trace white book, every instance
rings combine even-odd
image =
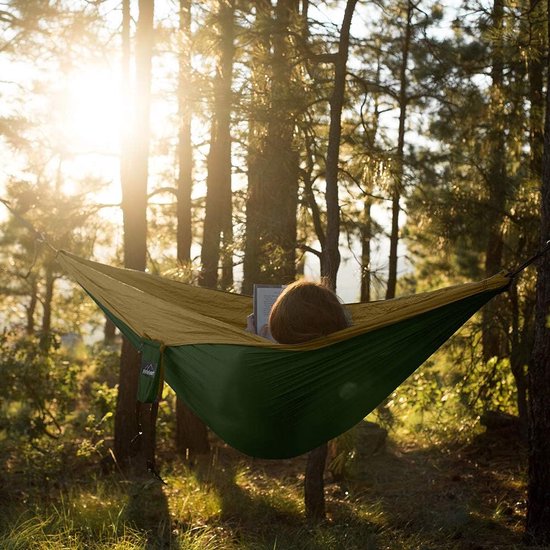
[[[265,335],[269,334],[267,333],[270,312],[273,305],[285,287],[284,285],[254,284],[253,303],[253,309],[255,325],[255,330],[256,334]]]

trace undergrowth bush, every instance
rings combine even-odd
[[[387,402],[387,406],[391,411],[394,422],[390,427],[414,433],[417,437],[426,438],[433,444],[442,444],[450,440],[469,439],[479,431],[479,420],[481,415],[488,410],[497,410],[512,414],[517,414],[517,390],[508,358],[497,361],[496,357],[485,363],[478,353],[465,358],[460,352],[460,338],[446,346],[428,361],[405,382],[393,392]]]
[[[22,335],[12,331],[4,331],[0,338],[0,367],[3,378],[0,388],[0,396],[4,405],[0,412],[0,427],[9,434],[26,436],[31,442],[45,435],[53,439],[59,438],[64,432],[65,419],[74,407],[76,399],[77,381],[80,365],[74,361],[62,350],[56,337],[45,339],[37,335]]]
[[[3,382],[0,386],[0,443],[2,452],[12,456],[12,460],[32,476],[37,472],[42,476],[61,471],[74,459],[102,456],[106,450],[106,442],[113,432],[113,420],[117,388],[114,382],[117,376],[119,356],[117,350],[98,347],[91,349],[81,345],[77,350],[61,345],[60,338],[54,335],[46,339],[37,335],[29,335],[14,331],[4,331],[0,336],[0,370],[3,376]]]

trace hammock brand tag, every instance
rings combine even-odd
[[[154,377],[155,376],[158,365],[150,362],[144,365],[144,367],[142,364],[142,369],[141,373],[142,375]]]
[[[157,342],[142,340],[141,362],[138,385],[138,392],[137,396],[138,400],[144,403],[152,403],[158,400],[162,385],[162,367],[161,362],[162,356],[161,345]]]

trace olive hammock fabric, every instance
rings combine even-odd
[[[145,273],[103,265],[60,251],[57,259],[135,346],[142,350],[139,398],[142,402],[156,400],[163,378],[184,402],[216,433],[230,445],[247,454],[263,458],[287,458],[306,452],[351,428],[369,413],[413,372],[485,303],[508,286],[510,278],[501,274],[477,283],[469,283],[393,300],[347,305],[353,320],[353,326],[324,338],[297,345],[279,345],[244,331],[247,316],[252,310],[252,297],[201,288]]]

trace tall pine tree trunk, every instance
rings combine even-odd
[[[399,227],[400,203],[403,190],[404,164],[404,152],[408,97],[408,80],[407,76],[410,47],[412,32],[412,19],[414,7],[413,3],[408,0],[407,5],[406,25],[404,34],[400,72],[399,113],[398,140],[396,155],[396,169],[392,195],[392,208],[388,278],[386,293],[386,299],[394,298],[396,292],[398,257]]]
[[[258,57],[269,51],[269,38],[261,39],[255,62],[254,87],[254,97],[260,99],[260,117],[251,123],[249,151],[251,155],[249,166],[249,183],[246,207],[246,229],[243,292],[250,293],[254,283],[290,283],[296,278],[296,247],[299,157],[293,143],[294,139],[296,89],[292,77],[294,49],[291,42],[291,28],[297,16],[298,1],[294,0],[279,0],[275,8],[275,19],[270,26],[272,49],[270,70],[266,70],[266,65]],[[270,13],[269,3],[258,1],[257,6],[258,26],[265,22]],[[271,88],[266,90],[265,83],[271,76]]]
[[[513,282],[509,290],[511,309],[511,329],[510,339],[511,343],[510,348],[510,366],[517,390],[517,394],[516,401],[522,434],[526,436],[528,423],[527,416],[527,391],[526,362],[525,351],[526,345],[525,338],[527,338],[525,324],[523,332],[520,328],[520,312],[518,291],[516,282]],[[526,318],[524,324],[528,323]]]
[[[45,271],[46,269],[45,278],[45,287],[43,303],[43,311],[41,327],[40,347],[43,351],[47,351],[49,349],[51,338],[52,299],[53,301],[54,283],[55,281],[53,269],[53,260],[46,261]]]
[[[334,84],[330,102],[330,113],[329,136],[326,164],[326,193],[327,223],[325,247],[322,251],[321,264],[321,276],[325,277],[330,287],[336,289],[336,278],[340,263],[339,243],[340,227],[340,210],[338,194],[339,159],[341,132],[341,119],[345,93],[347,63],[349,52],[350,27],[357,0],[348,0],[346,6],[339,38],[338,52],[336,54],[334,68]]]
[[[535,338],[529,370],[529,465],[527,524],[526,525],[526,537],[531,544],[550,545],[550,401],[549,397],[550,375],[550,254],[546,254],[539,262],[538,267]],[[544,135],[543,171],[541,190],[541,244],[545,245],[550,238],[550,75],[550,54],[547,54],[547,74],[546,109]],[[549,32],[550,36],[550,0],[548,6]]]
[[[528,35],[530,39],[530,53],[528,67],[529,127],[529,140],[530,156],[529,161],[530,179],[535,182],[540,182],[542,177],[542,161],[544,145],[544,114],[545,100],[543,92],[544,62],[543,53],[546,44],[545,31],[545,5],[539,0],[529,0],[530,7],[528,15]],[[528,431],[528,382],[526,369],[529,359],[528,355],[532,340],[531,325],[530,321],[532,310],[529,300],[524,303],[523,311],[520,310],[520,303],[516,283],[511,286],[509,293],[512,306],[512,326],[510,364],[517,389],[517,404],[522,430],[526,435]],[[519,240],[517,251],[525,249],[525,238]],[[520,319],[523,315],[523,328],[520,330]],[[536,234],[531,236],[536,239]]]
[[[271,25],[271,4],[269,0],[256,0],[254,4],[256,13],[254,29],[258,29],[251,53],[251,106],[248,116],[247,173],[246,229],[245,250],[243,269],[243,292],[250,294],[254,283],[259,282],[261,270],[260,260],[260,240],[253,235],[260,223],[259,198],[262,185],[262,144],[266,131],[266,121],[269,110],[269,82],[267,64],[271,42],[270,36],[266,33],[261,33],[260,30]]]
[[[149,118],[153,35],[153,0],[140,0],[136,36],[136,74],[135,95],[131,140],[126,150],[122,150],[121,172],[122,200],[124,235],[124,267],[144,271],[146,263],[146,242],[147,224],[146,220],[148,165],[150,130]],[[117,401],[115,419],[115,456],[120,464],[128,463],[133,453],[131,440],[137,435],[136,400],[139,364],[139,353],[124,339],[122,348]],[[141,461],[152,458],[154,447],[153,434],[146,430],[139,457]],[[123,28],[129,28],[129,19],[123,24]],[[129,9],[124,11],[125,16],[129,18]]]
[[[328,285],[335,291],[337,274],[340,263],[339,243],[340,225],[340,214],[338,194],[339,159],[341,132],[341,119],[345,93],[347,62],[349,50],[350,31],[351,23],[357,0],[348,0],[345,11],[341,29],[338,50],[335,60],[334,75],[334,85],[330,103],[329,143],[327,152],[326,169],[326,187],[327,223],[325,246],[322,251],[321,262],[321,275],[326,278]],[[324,475],[327,453],[327,443],[309,453],[306,468],[304,485],[306,514],[310,519],[323,519],[325,515],[324,482]]]
[[[371,162],[365,168],[366,175],[363,181],[365,188],[365,196],[363,206],[363,218],[361,226],[360,238],[361,246],[361,267],[360,302],[367,302],[371,300],[372,273],[371,266],[371,241],[373,237],[373,229],[372,208],[373,202],[372,197],[376,176],[378,172],[378,165],[373,171],[372,160],[374,156],[379,125],[380,111],[378,94],[374,94],[374,110],[372,123],[368,132],[365,128],[366,134],[366,145],[371,154],[370,158]],[[380,59],[378,59],[377,65],[375,85],[380,86],[381,66]],[[365,95],[368,89],[365,86]]]
[[[543,54],[546,44],[545,36],[544,3],[539,0],[530,0],[529,21],[529,35],[532,41],[530,45],[531,51],[528,67],[529,97],[529,134],[530,156],[530,170],[532,179],[540,181],[542,173],[542,159],[544,143],[544,101],[543,86],[544,64]]]
[[[181,51],[179,55],[178,92],[178,107],[179,125],[178,146],[177,151],[178,169],[176,205],[177,217],[177,259],[179,264],[183,266],[188,265],[191,259],[192,229],[192,218],[191,205],[193,161],[191,135],[192,110],[190,105],[191,79],[191,0],[180,0],[179,23]]]
[[[38,302],[38,285],[36,277],[35,278],[34,273],[30,279],[31,288],[30,291],[30,297],[29,304],[26,308],[26,333],[30,335],[34,334],[35,330],[35,317],[36,309]]]
[[[490,160],[489,172],[487,179],[488,202],[487,215],[487,241],[485,259],[485,276],[489,277],[500,271],[502,264],[503,245],[502,224],[504,216],[506,191],[506,169],[505,120],[503,94],[504,64],[502,46],[502,41],[504,10],[503,0],[495,0],[492,14],[495,37],[493,41],[491,78],[490,119],[491,131],[489,132]],[[482,311],[482,333],[483,355],[485,362],[494,357],[501,357],[501,348],[498,315],[500,301],[497,299],[490,302]]]
[[[371,251],[372,229],[372,218],[371,214],[372,200],[369,196],[364,200],[364,209],[362,214],[363,220],[361,226],[361,271],[360,294],[360,302],[367,302],[371,300]]]
[[[191,256],[192,230],[192,220],[191,201],[193,160],[192,151],[191,130],[192,112],[190,100],[191,90],[191,0],[180,0],[179,29],[181,34],[180,41],[178,92],[178,110],[180,126],[178,140],[178,151],[177,156],[179,169],[177,183],[177,233],[176,237],[177,247],[177,259],[180,266],[186,268],[190,266]],[[178,452],[187,459],[199,454],[208,453],[210,449],[206,425],[177,396],[176,401],[176,428],[175,441]]]
[[[103,343],[106,345],[110,345],[115,342],[116,332],[116,327],[110,319],[106,317],[104,323],[104,330]]]
[[[234,47],[233,41],[234,29],[234,0],[220,0],[218,13],[219,35],[219,56],[214,83],[214,104],[212,120],[210,149],[207,161],[207,193],[201,259],[202,266],[199,281],[202,286],[216,288],[218,284],[218,269],[221,257],[226,258],[231,255],[232,225],[231,162],[231,134],[232,82]],[[232,275],[225,261],[224,284],[232,283]],[[222,242],[224,246],[224,255],[220,249]]]

